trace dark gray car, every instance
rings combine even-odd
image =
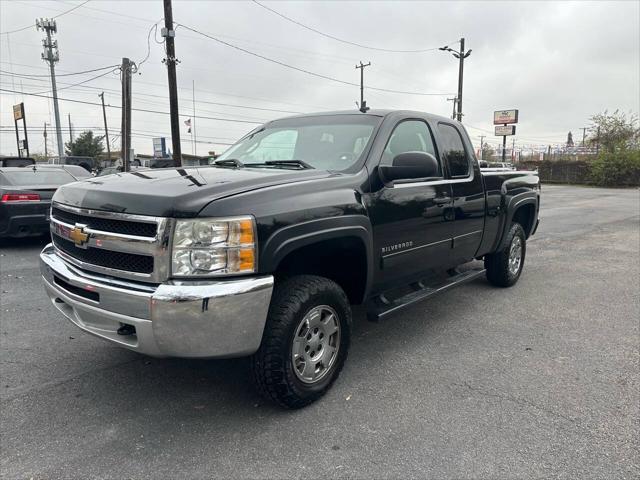
[[[76,181],[76,177],[62,168],[5,167],[0,169],[0,237],[21,237],[49,233],[49,213],[52,196],[59,186]]]

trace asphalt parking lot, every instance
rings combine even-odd
[[[3,478],[206,478],[356,477],[361,478],[525,478],[557,476],[571,478],[638,478],[640,474],[640,191],[544,185],[540,229],[529,245],[523,277],[515,287],[503,291],[480,279],[406,311],[383,323],[371,324],[358,310],[351,353],[341,377],[324,399],[301,411],[282,411],[261,400],[252,389],[246,360],[202,361],[148,358],[113,346],[80,332],[53,309],[41,288],[37,258],[45,240],[4,241],[0,244],[1,474]]]

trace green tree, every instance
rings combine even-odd
[[[95,158],[104,151],[103,141],[103,137],[94,137],[93,132],[89,130],[83,132],[77,137],[75,141],[65,143],[66,150],[66,154],[72,156],[87,156]]]
[[[591,117],[592,125],[589,130],[590,133],[589,140],[590,145],[599,145],[604,152],[613,153],[623,150],[630,149],[638,149],[640,141],[640,129],[638,125],[638,117],[633,114],[626,114],[617,110],[610,114],[605,110],[604,112]]]
[[[491,161],[492,157],[496,154],[494,150],[490,145],[485,143],[482,148],[481,154],[481,158],[486,161]]]
[[[594,126],[590,130],[589,144],[600,146],[600,152],[596,159],[591,163],[590,170],[591,179],[595,184],[605,186],[640,186],[640,129],[638,125],[638,117],[633,114],[628,115],[617,110],[611,114],[606,111],[591,118]]]

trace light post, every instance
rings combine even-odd
[[[460,123],[462,120],[462,95],[463,81],[464,59],[470,55],[472,50],[470,49],[465,52],[465,39],[461,37],[460,42],[460,51],[456,51],[448,46],[440,47],[439,50],[451,52],[453,56],[459,59],[459,74],[458,83],[457,106],[457,119]]]

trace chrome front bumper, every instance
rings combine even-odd
[[[188,281],[166,283],[156,286],[90,274],[79,270],[64,262],[56,253],[53,246],[49,243],[40,254],[40,267],[46,291],[56,309],[82,330],[121,346],[148,355],[160,357],[223,358],[244,356],[254,353],[260,345],[273,288],[273,276],[265,276],[219,281]],[[116,332],[124,324],[135,327],[135,334],[121,336]]]

